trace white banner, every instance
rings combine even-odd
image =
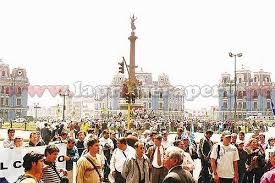
[[[24,173],[24,169],[22,165],[23,163],[23,158],[25,154],[32,151],[43,154],[46,146],[40,146],[36,147],[25,147],[20,149],[16,149],[0,148],[0,178],[3,177],[10,183],[12,183],[16,181],[18,177]],[[56,144],[60,151],[57,158],[56,165],[58,168],[62,168],[65,169],[65,167],[66,163],[64,159],[64,155],[66,155],[66,144]]]

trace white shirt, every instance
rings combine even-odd
[[[191,171],[195,169],[194,162],[191,157],[189,153],[183,152],[183,159],[182,168],[183,166],[185,170]]]
[[[217,160],[217,173],[220,178],[234,178],[234,169],[233,162],[239,160],[239,156],[237,148],[233,145],[231,144],[228,146],[224,146],[223,143],[218,143],[214,145],[212,150],[211,153],[210,158]],[[219,159],[217,159],[218,144],[219,145],[220,145]]]
[[[158,165],[157,160],[158,147],[154,147],[156,148],[155,149],[155,151],[153,157],[152,166],[156,168],[160,168],[164,166],[163,165],[164,151],[163,146],[161,146],[158,148],[160,148],[161,163],[161,166]]]
[[[3,147],[6,148],[13,148],[14,146],[14,139],[11,139],[11,140],[8,138],[4,140],[3,143]]]
[[[136,153],[135,149],[130,146],[127,145],[127,148],[125,150],[123,155],[123,152],[121,149],[117,148],[114,151],[110,161],[110,166],[111,172],[115,171],[116,169],[118,172],[122,172],[124,162],[126,161],[124,160],[134,157]],[[125,154],[125,157],[124,155]]]
[[[172,143],[168,140],[166,141],[162,140],[162,145],[164,149],[166,149],[171,146],[172,146]]]
[[[103,147],[104,147],[106,143],[110,145],[112,150],[113,148],[114,150],[114,145],[112,140],[110,138],[106,139],[103,137],[99,139],[99,144]]]

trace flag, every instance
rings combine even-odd
[[[275,114],[275,107],[273,101],[271,100],[272,110],[274,116]]]

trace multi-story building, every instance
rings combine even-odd
[[[11,70],[10,71],[9,65],[6,64],[0,61],[0,114],[0,118],[4,120],[13,120],[17,118],[23,117],[27,115],[27,111],[28,107],[27,108],[28,95],[29,79],[28,81],[26,70],[22,68],[15,68]]]
[[[260,116],[264,119],[272,119],[271,100],[275,98],[275,89],[274,84],[271,80],[271,73],[263,71],[262,69],[258,72],[253,72],[253,73],[249,70],[241,69],[243,70],[236,71],[237,84],[236,87],[236,104],[237,102],[236,111],[236,118],[241,120],[251,116]],[[222,120],[234,119],[234,104],[235,98],[234,94],[235,88],[234,81],[234,77],[227,73],[223,73],[219,85],[219,119]]]
[[[75,121],[79,121],[84,118],[90,118],[94,117],[94,98],[90,97],[67,97],[66,100],[66,106],[65,115],[66,119],[69,119]]]
[[[184,117],[184,90],[171,85],[168,76],[164,74],[158,76],[158,81],[153,81],[152,77],[152,73],[147,73],[142,71],[136,73],[136,77],[140,84],[137,90],[138,95],[136,97],[135,102],[136,103],[132,104],[134,109],[139,109],[149,111],[153,111],[158,114],[168,116],[172,118],[179,117]],[[125,112],[127,108],[127,104],[125,98],[123,98],[121,94],[123,83],[125,83],[126,77],[125,79],[124,75],[119,73],[115,75],[112,81],[111,85],[103,87],[96,92],[95,105],[95,111],[99,114],[105,111],[112,114],[117,114],[124,111]]]

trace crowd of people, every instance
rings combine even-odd
[[[50,183],[72,183],[74,179],[78,183],[98,182],[127,183],[178,183],[182,182],[191,183],[195,182],[193,175],[195,167],[194,160],[199,158],[201,161],[201,170],[198,179],[198,183],[209,183],[213,182],[220,183],[234,182],[243,183],[260,183],[275,182],[275,138],[266,139],[262,129],[255,128],[252,136],[248,139],[243,131],[233,134],[227,126],[222,133],[220,142],[214,143],[211,139],[214,132],[212,126],[205,130],[204,136],[197,144],[192,137],[190,124],[183,122],[177,122],[171,129],[171,123],[167,126],[161,123],[157,126],[152,126],[159,121],[157,120],[149,124],[136,122],[131,130],[126,130],[127,123],[99,121],[97,122],[67,123],[49,124],[45,122],[43,126],[39,126],[35,132],[31,132],[29,138],[28,142],[23,143],[23,138],[15,136],[15,129],[7,129],[8,136],[3,142],[3,147],[13,149],[27,147],[45,146],[44,154],[40,154],[32,152],[27,153],[23,159],[23,166],[26,172],[18,178],[17,183],[35,183],[39,182]],[[60,151],[57,146],[58,142],[66,144],[67,150],[63,160],[66,161],[66,167],[62,168],[56,166],[57,157]],[[170,135],[174,130],[176,134]]]

